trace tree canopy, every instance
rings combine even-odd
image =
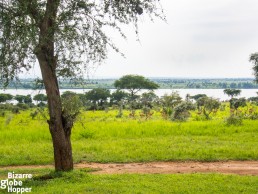
[[[36,94],[33,98],[33,100],[40,102],[47,101],[47,96],[44,94]]]
[[[115,81],[114,86],[118,89],[126,89],[130,91],[131,97],[132,98],[134,97],[136,93],[140,91],[142,89],[146,89],[153,90],[159,88],[159,85],[152,81],[142,76],[138,75],[126,75]]]
[[[1,14],[0,21],[0,40],[1,44],[0,51],[0,55],[1,77],[4,84],[8,84],[10,80],[17,78],[19,73],[31,69],[35,63],[36,57],[42,49],[53,54],[56,61],[55,65],[56,74],[61,77],[68,77],[73,78],[83,74],[83,70],[90,63],[98,63],[107,58],[108,46],[119,52],[119,50],[113,43],[106,30],[111,28],[116,29],[121,36],[125,37],[121,27],[124,24],[134,23],[137,32],[138,27],[137,25],[138,19],[141,14],[158,17],[164,19],[161,6],[157,0],[119,0],[121,1],[111,0],[96,1],[92,0],[76,0],[72,1],[60,0],[4,0],[0,2],[0,10]]]
[[[231,97],[232,98],[241,94],[241,90],[237,89],[224,89],[224,93]]]
[[[12,100],[13,98],[14,97],[10,94],[0,94],[0,103],[1,103]]]

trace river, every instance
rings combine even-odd
[[[206,94],[207,96],[217,98],[221,100],[228,100],[229,98],[228,96],[224,94],[223,89],[158,89],[154,91],[158,96],[162,96],[165,94],[169,94],[174,91],[177,91],[182,98],[185,98],[186,94],[194,95],[199,94]],[[0,93],[8,93],[14,95],[18,95],[16,94],[23,95],[27,95],[29,94],[33,96],[40,93],[46,94],[44,90],[18,89],[7,89],[5,90],[0,90]],[[257,96],[258,89],[242,89],[241,95],[238,97],[243,97],[247,98]],[[66,91],[71,91],[77,93],[84,93],[90,90],[91,89],[62,89],[60,90],[61,94]],[[148,90],[142,90],[140,93],[146,92]],[[111,92],[116,91],[113,89],[111,89]]]

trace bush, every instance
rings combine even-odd
[[[22,103],[18,103],[16,106],[21,109],[24,110],[26,110],[30,108],[30,106],[26,104]]]
[[[20,113],[20,108],[16,106],[14,107],[13,107],[11,111],[13,112],[11,113],[18,114]]]
[[[226,124],[230,126],[230,125],[239,126],[243,124],[243,120],[242,117],[234,114],[231,114],[230,116],[225,119]]]
[[[11,109],[15,106],[12,104],[11,104],[5,103],[7,104],[0,104],[0,110],[13,110]]]
[[[5,112],[4,111],[0,111],[0,117],[5,117]]]
[[[183,102],[181,103],[174,108],[174,111],[172,116],[172,120],[179,121],[186,121],[190,116],[190,112],[188,111],[193,110],[195,110],[195,106],[190,102]]]
[[[39,102],[37,105],[37,107],[46,107],[46,104],[43,102]]]
[[[254,113],[250,115],[246,118],[253,120],[258,120],[258,113]]]

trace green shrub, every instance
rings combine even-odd
[[[240,116],[233,114],[230,115],[230,116],[225,119],[226,124],[229,125],[239,126],[243,124],[243,118]]]
[[[10,125],[8,124],[12,121],[13,117],[14,116],[10,115],[6,118],[5,123],[5,125]]]
[[[174,111],[172,116],[172,120],[179,121],[186,121],[190,116],[190,112],[188,111],[193,110],[195,110],[195,106],[190,102],[182,102],[174,108]]]
[[[22,103],[18,103],[16,106],[21,109],[24,110],[26,110],[30,108],[30,106],[26,104]]]
[[[5,112],[4,111],[0,111],[0,117],[5,117]]]
[[[11,113],[18,114],[20,113],[20,108],[16,106],[14,106],[11,111],[13,112]]]

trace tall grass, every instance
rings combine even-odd
[[[92,162],[131,162],[154,161],[196,160],[201,161],[232,160],[258,160],[258,143],[257,139],[258,135],[258,120],[244,120],[244,124],[240,126],[227,126],[224,121],[229,112],[227,108],[225,111],[220,111],[215,115],[213,115],[213,119],[206,121],[196,121],[197,114],[193,111],[191,121],[180,123],[162,119],[161,114],[157,112],[151,120],[146,120],[139,117],[135,119],[127,117],[129,113],[125,111],[123,118],[116,118],[117,111],[110,111],[106,113],[102,111],[90,112],[83,112],[79,120],[75,125],[72,132],[72,137],[73,151],[75,162],[85,161]],[[53,163],[53,155],[51,138],[46,121],[42,118],[32,119],[30,115],[31,110],[15,115],[9,113],[4,117],[0,117],[0,165],[39,164],[46,164]],[[5,122],[11,114],[11,120],[7,123]]]

